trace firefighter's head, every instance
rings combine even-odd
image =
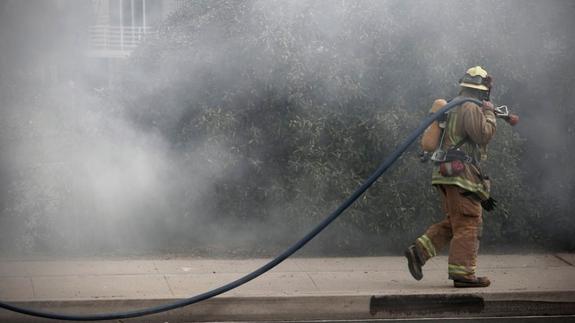
[[[492,86],[492,78],[487,72],[487,71],[480,66],[474,66],[476,67],[469,68],[463,77],[459,80],[459,84],[461,88],[461,94],[476,97],[480,99],[489,100],[489,96]]]

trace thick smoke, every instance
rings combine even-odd
[[[328,211],[332,210],[424,114],[433,98],[456,96],[456,81],[467,67],[482,64],[495,76],[494,102],[508,105],[523,118],[511,143],[521,145],[521,151],[510,151],[509,140],[497,139],[498,149],[521,159],[493,156],[489,165],[495,178],[506,178],[497,168],[518,171],[510,193],[506,188],[509,183],[497,182],[496,193],[514,200],[503,201],[512,217],[520,217],[522,200],[534,198],[537,209],[529,219],[541,218],[551,205],[561,226],[545,228],[563,234],[574,224],[567,220],[575,194],[572,149],[574,134],[571,85],[574,81],[573,38],[575,5],[568,1],[259,1],[191,1],[159,26],[159,37],[147,40],[130,58],[117,64],[122,72],[111,88],[93,85],[93,78],[107,78],[82,54],[87,48],[85,29],[90,21],[90,1],[5,1],[0,4],[1,137],[0,177],[2,181],[1,245],[4,253],[69,253],[124,254],[210,250],[219,255],[244,249],[254,254],[271,252],[257,241],[284,245]],[[429,178],[409,170],[420,165],[408,156],[404,166],[396,166],[393,179],[379,185],[349,216],[353,220],[330,234],[315,248],[338,252],[329,239],[346,235],[365,238],[347,245],[372,250],[380,238],[402,229],[414,236],[430,221],[427,206],[414,206],[406,192],[433,200],[432,190],[420,188]],[[327,134],[322,129],[361,129],[340,120],[353,121],[376,136],[385,136],[385,147],[364,147],[349,140],[366,134],[347,133]],[[369,201],[380,198],[389,202],[377,221],[365,220],[365,214],[377,212]],[[503,223],[518,231],[539,224],[511,220]],[[329,143],[343,147],[329,158],[318,155]],[[347,170],[354,150],[367,162]],[[512,132],[502,123],[498,135],[511,137]],[[292,172],[298,181],[285,181],[285,172]],[[297,132],[322,134],[297,139]],[[320,120],[325,115],[323,128],[306,120]],[[508,168],[501,167],[498,162],[514,163]],[[395,186],[397,194],[381,186]],[[294,152],[301,160],[285,157]],[[382,118],[366,121],[371,115]],[[277,120],[285,120],[285,128]]]
[[[164,240],[170,240],[169,230],[179,225],[170,221],[169,214],[187,212],[173,203],[183,189],[188,200],[195,197],[210,176],[220,172],[225,155],[217,146],[205,147],[204,156],[212,157],[209,165],[195,166],[192,156],[182,165],[183,155],[170,149],[164,138],[152,132],[142,132],[123,116],[123,109],[108,89],[93,85],[93,79],[105,79],[109,76],[84,55],[88,48],[86,26],[90,19],[90,1],[36,1],[32,2],[4,1],[2,5],[2,101],[2,250],[4,254],[17,255],[33,252],[62,254],[103,253],[141,253],[160,248]]]

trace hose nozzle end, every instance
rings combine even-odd
[[[519,120],[519,116],[515,114],[509,114],[509,115],[505,120],[512,126],[514,126],[518,124]]]

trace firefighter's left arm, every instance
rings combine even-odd
[[[489,109],[485,109],[473,103],[468,103],[463,106],[463,114],[462,119],[465,131],[472,141],[480,145],[486,145],[496,133],[496,120],[494,112]]]

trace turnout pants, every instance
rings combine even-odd
[[[442,197],[442,207],[446,215],[445,219],[438,223],[431,225],[423,235],[417,239],[416,245],[422,256],[424,262],[435,255],[448,244],[450,244],[449,249],[448,271],[450,279],[459,278],[475,279],[476,262],[482,228],[482,210],[480,202],[469,196],[462,195],[465,191],[457,186],[451,185],[439,185],[438,187]]]

